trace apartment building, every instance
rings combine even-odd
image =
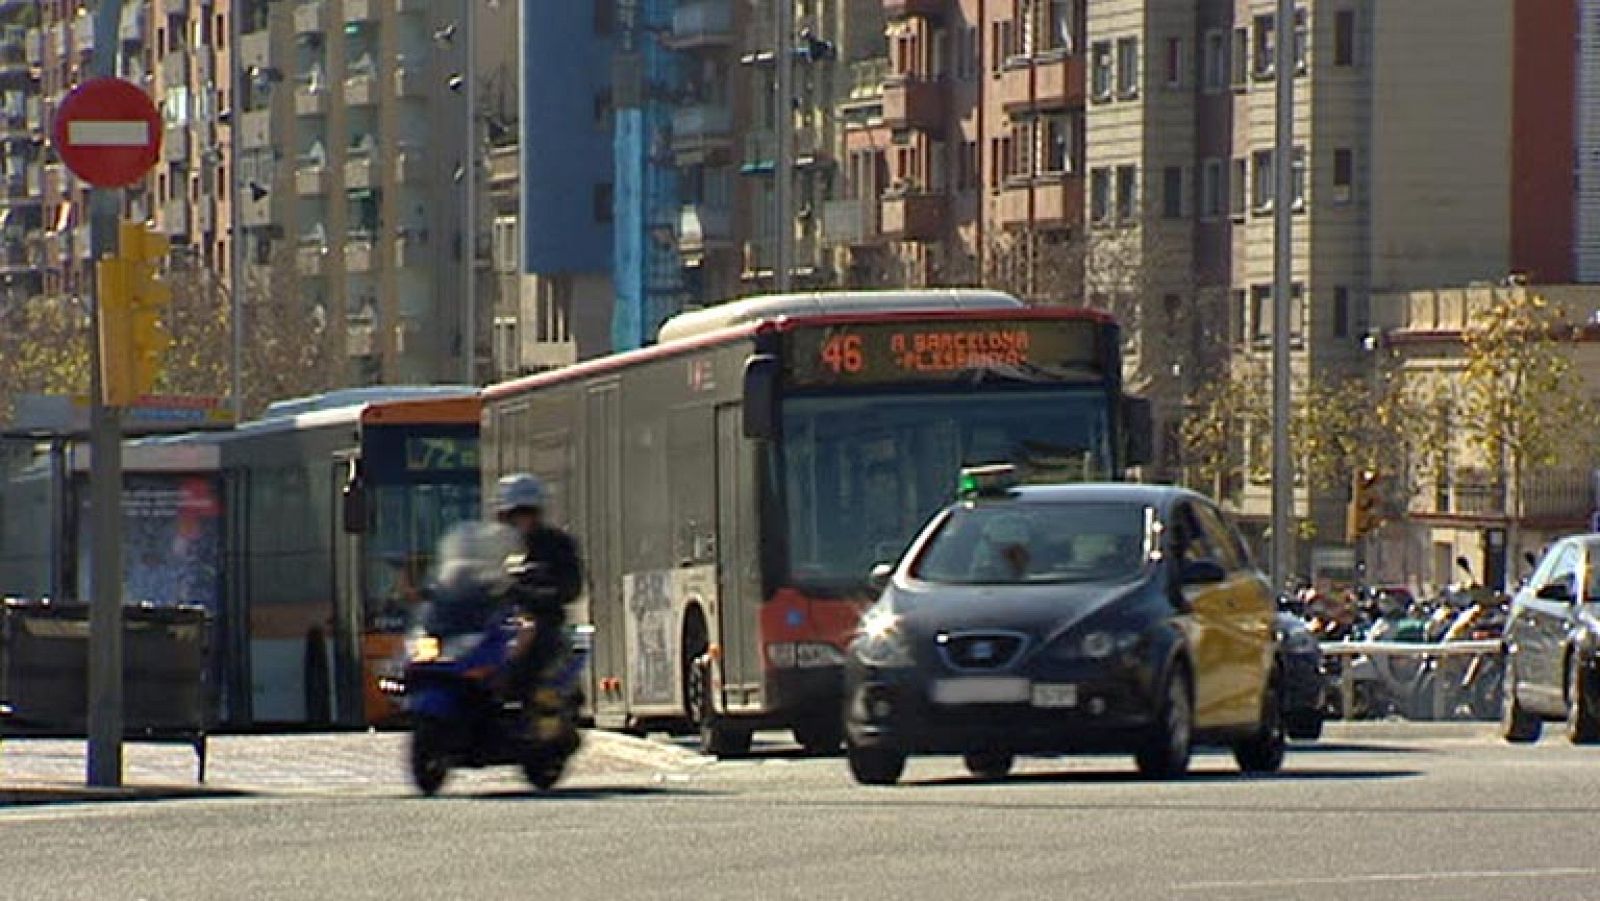
[[[40,294],[43,288],[38,241],[42,223],[42,191],[43,127],[41,108],[41,78],[44,59],[44,32],[39,7],[35,2],[0,2],[0,306]]]
[[[292,271],[293,299],[322,312],[344,337],[352,383],[461,381],[470,371],[475,380],[487,374],[496,284],[490,263],[488,203],[481,204],[475,227],[468,230],[463,203],[467,185],[483,193],[488,183],[489,135],[514,116],[515,72],[509,61],[485,72],[480,53],[476,112],[468,116],[468,64],[462,2],[431,0],[301,0],[295,2],[248,0],[241,39],[241,222],[249,266],[274,272],[278,278],[254,277],[258,284],[281,284]],[[468,334],[467,265],[477,266],[475,330]]]

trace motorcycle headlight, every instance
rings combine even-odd
[[[412,662],[419,663],[427,663],[437,660],[440,656],[440,643],[438,638],[415,629],[405,638],[405,650],[406,658]]]
[[[909,648],[901,631],[899,617],[886,611],[870,611],[863,619],[860,632],[853,647],[853,651],[861,662],[876,668],[898,668],[909,667],[914,664]]]
[[[1118,655],[1128,653],[1136,649],[1140,641],[1139,634],[1131,631],[1109,630],[1094,630],[1075,636],[1069,636],[1056,644],[1053,656],[1068,660],[1103,660]]]

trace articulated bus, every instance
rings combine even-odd
[[[1149,407],[1122,392],[1118,326],[1104,315],[1083,309],[1028,307],[1007,295],[978,291],[896,291],[773,296],[744,300],[680,316],[664,325],[655,346],[491,387],[483,393],[484,484],[508,472],[531,471],[547,481],[553,517],[572,526],[591,569],[584,616],[596,630],[590,696],[597,725],[632,729],[693,728],[713,753],[740,753],[756,728],[789,727],[808,748],[837,746],[843,655],[870,593],[868,576],[875,563],[895,559],[929,515],[952,497],[963,465],[1009,462],[1036,479],[1117,479],[1148,452]]]
[[[480,402],[471,387],[386,387],[343,391],[272,405],[262,419],[230,431],[166,436],[129,442],[125,451],[124,517],[126,593],[130,603],[201,604],[214,614],[213,662],[221,722],[231,726],[358,726],[383,722],[397,712],[375,687],[380,670],[397,654],[412,604],[429,571],[437,539],[452,523],[480,516],[478,446]],[[62,492],[43,463],[8,479],[1,504],[9,527],[0,536],[0,593],[40,597],[54,584],[68,586],[63,596],[86,597],[88,449],[74,446],[66,469],[73,475]]]

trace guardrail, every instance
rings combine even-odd
[[[1357,657],[1404,657],[1428,660],[1450,657],[1500,656],[1503,652],[1503,645],[1498,639],[1453,641],[1438,643],[1373,641],[1326,642],[1320,646],[1323,657],[1342,657],[1351,660]],[[1349,718],[1355,699],[1355,682],[1347,666],[1340,679],[1341,709],[1345,718]],[[1435,720],[1446,719],[1448,711],[1444,709],[1446,695],[1442,679],[1433,679],[1431,704]]]

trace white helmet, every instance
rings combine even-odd
[[[525,472],[503,476],[497,483],[496,512],[503,514],[519,509],[540,509],[544,506],[545,498],[544,486],[537,477]]]

